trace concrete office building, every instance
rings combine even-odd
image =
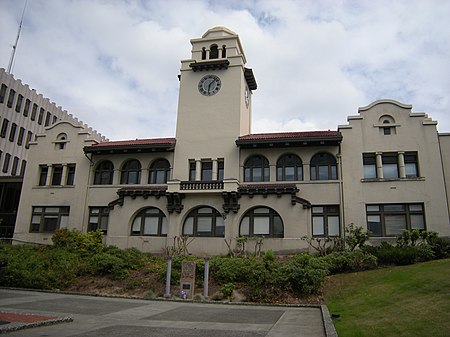
[[[59,121],[66,120],[76,124],[81,124],[78,120],[51,101],[14,77],[0,67],[0,220],[0,237],[12,237],[24,172],[27,165],[27,158],[30,151],[30,142],[34,141],[36,135],[44,132],[45,128]]]
[[[238,35],[222,26],[209,29],[201,38],[191,40],[192,52],[191,58],[181,61],[181,68],[176,137],[107,142],[99,140],[92,131],[68,121],[59,122],[50,126],[31,144],[26,173],[14,237],[21,240],[48,243],[55,229],[65,227],[86,231],[98,229],[104,230],[106,243],[123,248],[130,247],[157,253],[170,246],[181,236],[189,236],[188,252],[199,255],[226,254],[240,236],[263,238],[262,249],[278,252],[290,252],[309,247],[302,237],[343,236],[345,225],[352,223],[372,230],[375,239],[393,238],[404,230],[417,228],[436,231],[443,236],[450,236],[448,187],[450,164],[450,135],[437,134],[436,123],[424,113],[412,113],[412,107],[392,100],[381,100],[359,109],[359,115],[349,117],[347,125],[338,126],[337,131],[319,131],[251,134],[252,92],[258,88],[252,69],[246,68],[246,58]],[[248,242],[248,249],[261,242],[255,239]]]

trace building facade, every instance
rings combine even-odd
[[[192,58],[181,61],[180,85],[176,137],[107,142],[101,139],[91,130],[71,122],[61,121],[50,126],[30,144],[30,152],[14,237],[19,240],[49,243],[55,229],[64,227],[74,228],[84,232],[99,229],[105,232],[106,244],[158,253],[183,241],[190,253],[198,255],[226,254],[235,247],[238,237],[248,237],[247,249],[272,250],[280,254],[309,248],[303,237],[343,236],[345,225],[351,223],[368,228],[377,239],[393,238],[404,229],[424,229],[437,231],[442,236],[450,236],[448,187],[450,135],[438,135],[435,122],[423,113],[413,113],[411,106],[390,100],[377,101],[359,110],[359,115],[349,117],[347,125],[339,126],[336,131],[319,131],[251,134],[252,92],[258,88],[253,71],[246,67],[246,58],[238,35],[222,26],[209,29],[201,38],[191,40]]]
[[[65,120],[77,124],[81,123],[66,111],[25,84],[8,73],[0,67],[0,220],[0,237],[12,237],[14,229],[23,177],[27,165],[30,142],[34,141],[36,135],[44,132],[45,128],[59,121]]]

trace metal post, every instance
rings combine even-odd
[[[206,300],[208,298],[209,286],[208,281],[209,283],[209,257],[205,257],[204,275],[204,296]]]
[[[164,297],[166,298],[170,298],[171,294],[170,293],[171,272],[172,258],[169,255],[167,263],[166,280],[166,287]]]

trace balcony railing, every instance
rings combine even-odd
[[[180,185],[180,189],[183,190],[220,190],[224,188],[224,184],[223,181],[182,181]]]

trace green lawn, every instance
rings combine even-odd
[[[345,274],[333,276],[327,283],[325,296],[330,313],[339,314],[340,318],[333,321],[340,337],[362,336],[366,337],[391,336],[402,337],[446,337],[450,336],[450,258],[407,266],[389,268],[357,273]]]

